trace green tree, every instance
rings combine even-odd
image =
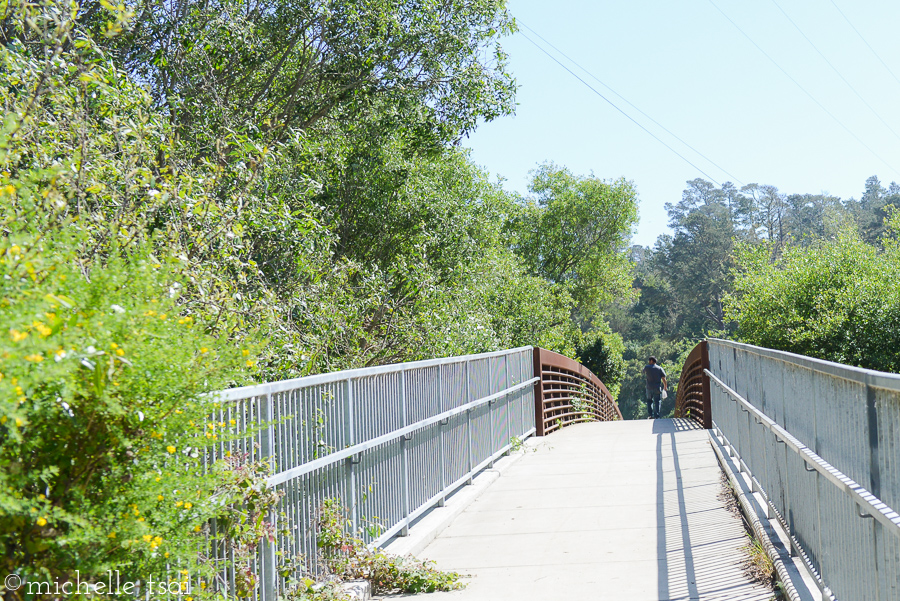
[[[602,305],[630,292],[629,262],[625,250],[637,217],[637,195],[632,183],[625,180],[605,181],[592,176],[576,176],[567,169],[546,162],[534,172],[530,190],[533,196],[527,200],[513,224],[515,250],[522,258],[530,273],[565,287],[576,301],[579,313],[588,320],[596,314]]]
[[[896,245],[890,243],[886,251],[862,241],[854,231],[848,230],[833,239],[820,240],[810,246],[788,248],[777,261],[769,261],[769,248],[741,246],[738,253],[734,295],[727,302],[727,316],[738,323],[737,338],[749,343],[862,367],[895,372],[900,371],[900,292],[896,284],[900,271]]]

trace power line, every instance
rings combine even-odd
[[[632,122],[683,160],[717,185],[721,186],[720,183],[654,134],[607,98],[587,82],[579,76],[533,40],[525,34],[520,31],[518,33],[526,39],[542,52],[577,79],[597,95]]]
[[[899,141],[900,136],[862,96],[819,49],[812,41],[775,0],[771,1],[809,44],[850,89],[882,123]]]
[[[800,84],[768,54],[746,33],[712,0],[708,0],[711,5],[727,20],[777,68],[821,109],[874,156],[895,173],[900,175],[899,171],[886,161],[879,155],[823,105],[809,92]]]
[[[683,144],[685,146],[730,177],[739,184],[744,185],[739,179],[688,143],[626,99],[597,77],[542,36],[539,33],[517,18],[516,22],[527,29],[533,34],[593,79],[635,110]]]
[[[900,79],[890,68],[881,57],[868,42],[865,38],[857,29],[841,9],[837,5],[834,0],[830,0],[832,4],[835,8],[868,48],[876,58],[877,58],[898,84],[900,84]]]

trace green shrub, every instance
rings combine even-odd
[[[248,498],[239,481],[258,482],[266,466],[247,466],[236,456],[204,468],[213,444],[234,436],[234,425],[209,421],[215,404],[203,394],[242,379],[242,370],[253,364],[256,349],[242,348],[206,332],[208,324],[179,306],[180,279],[173,265],[160,264],[148,254],[115,255],[88,270],[75,253],[73,237],[59,233],[37,240],[19,236],[18,242],[0,241],[0,394],[0,536],[5,571],[36,580],[72,579],[78,570],[82,581],[102,580],[106,570],[119,570],[131,580],[166,574],[171,565],[188,571],[192,578],[209,577],[215,566],[206,563],[205,528],[211,517],[231,521],[234,506],[245,512]],[[255,532],[232,530],[226,534],[237,547],[249,535],[254,544],[266,533],[263,526]]]

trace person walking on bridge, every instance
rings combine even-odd
[[[663,393],[667,388],[667,377],[665,371],[658,365],[655,357],[652,356],[648,358],[648,363],[643,369],[643,373],[646,379],[646,400],[648,412],[648,418],[656,419],[660,417],[660,405]]]

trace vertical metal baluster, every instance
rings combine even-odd
[[[504,445],[511,444],[512,435],[511,428],[510,393],[508,391],[504,397],[506,412],[506,441],[500,445],[501,449]],[[504,356],[505,381],[504,385],[507,390],[510,388],[509,373],[509,355]],[[507,449],[507,454],[510,452]]]
[[[402,495],[402,508],[404,525],[399,536],[408,536],[409,532],[409,516],[410,512],[409,499],[409,477],[408,440],[407,435],[403,435],[400,440],[402,457],[401,455],[402,468],[403,486],[401,491]],[[399,371],[400,381],[401,405],[401,416],[402,422],[401,427],[408,425],[407,406],[405,379],[405,371]]]
[[[275,601],[276,572],[275,568],[276,546],[265,538],[262,543],[261,564],[261,572],[260,601]],[[267,392],[263,409],[263,419],[265,424],[262,431],[261,450],[262,456],[273,462],[275,453],[273,419],[273,402],[271,393]],[[268,520],[273,523],[277,520],[274,512],[270,512]]]
[[[466,484],[470,486],[473,482],[473,466],[471,422],[471,408],[466,409],[466,430],[467,452],[467,464],[468,476]],[[467,360],[465,368],[466,382],[466,403],[472,402],[470,373],[470,360]]]
[[[527,426],[526,407],[527,403],[526,402],[527,394],[524,389],[520,394],[521,426],[521,430],[520,434],[524,437],[524,433],[528,430]],[[520,357],[519,366],[519,376],[523,382],[524,381],[527,373],[526,366],[534,361],[531,356],[530,356],[533,351],[527,352],[523,352]],[[533,407],[533,402],[531,404]]]
[[[494,424],[495,420],[494,415],[494,409],[495,401],[488,401],[489,423],[489,431],[487,439],[489,443],[488,454],[490,459],[489,466],[492,470],[494,467],[494,454],[495,448],[494,441],[496,436]],[[492,384],[494,375],[494,361],[493,358],[488,359],[488,382]],[[493,394],[492,388],[489,384],[489,394]]]
[[[439,432],[440,456],[440,474],[441,496],[438,502],[438,507],[444,507],[446,503],[447,475],[447,469],[445,457],[445,434],[443,421],[438,423]],[[438,366],[439,372],[438,377],[439,413],[444,413],[443,378],[443,365]]]
[[[359,531],[358,514],[357,484],[356,480],[355,458],[351,456],[346,459],[346,474],[348,481],[348,498],[344,503],[350,508],[352,532],[353,536],[357,536]],[[355,429],[354,408],[352,384],[352,379],[348,378],[345,382],[346,389],[345,394],[345,413],[344,417],[345,425],[345,441],[346,447],[352,447],[355,443]]]

